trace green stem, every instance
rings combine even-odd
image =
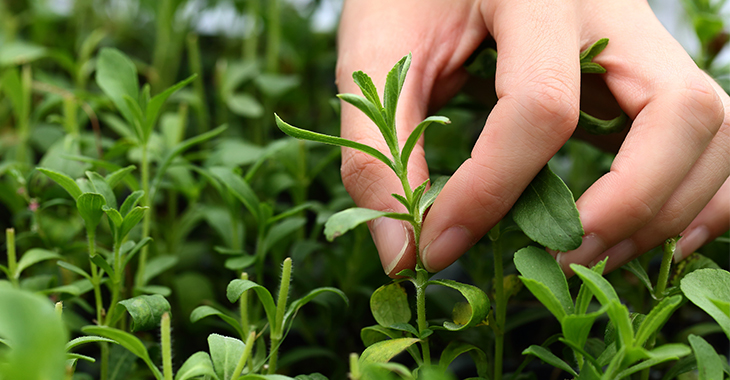
[[[149,207],[144,215],[142,229],[142,239],[149,237],[149,235],[152,213],[152,201],[150,198],[150,183],[149,179],[150,175],[149,171],[148,142],[144,142],[142,146],[141,173],[144,195],[142,199],[143,206]],[[146,265],[148,253],[148,245],[146,245],[141,249],[135,281],[135,287],[142,287],[144,280],[144,274],[146,270]]]
[[[102,302],[101,289],[100,285],[101,281],[97,268],[93,261],[90,260],[91,281],[94,291],[96,314],[96,323],[101,324],[102,322],[102,310],[103,306]],[[89,252],[89,258],[96,256],[95,247],[95,232],[93,231],[87,230],[87,237]]]
[[[274,73],[278,72],[278,62],[279,56],[281,35],[280,16],[280,0],[268,0],[268,31],[267,35],[268,39],[267,44],[267,53],[266,57],[267,61],[267,68],[269,72]]]
[[[187,37],[188,60],[191,72],[199,75],[193,82],[193,89],[200,103],[197,110],[198,126],[198,130],[199,134],[206,132],[210,129],[209,113],[208,106],[205,94],[203,71],[200,51],[198,43],[198,36],[191,32]]]
[[[419,333],[422,335],[425,330],[428,329],[428,323],[426,318],[425,297],[425,291],[428,284],[428,273],[419,266],[416,271],[416,293],[417,315],[417,322]],[[430,347],[428,338],[423,338],[421,341],[424,365],[428,366],[431,362]]]
[[[248,291],[244,291],[241,295],[239,302],[239,305],[242,334],[242,339],[248,335],[250,326],[249,322],[248,301]],[[240,278],[243,280],[248,280],[248,274],[245,272],[243,272]]]
[[[32,94],[32,73],[29,64],[22,67],[21,78],[22,104],[18,105],[20,108],[17,122],[18,130],[18,138],[19,140],[16,153],[16,160],[19,162],[26,163],[29,158],[27,153],[28,147],[28,141],[30,137],[30,117]]]
[[[256,335],[255,331],[251,331],[248,335],[245,343],[245,347],[241,357],[234,370],[231,380],[238,380],[244,368],[245,364],[251,357],[252,350],[255,342]]]
[[[359,358],[357,353],[351,353],[349,358],[350,370],[350,379],[353,380],[360,380],[361,375],[360,373],[359,362]]]
[[[114,243],[114,250],[113,254],[114,260],[114,278],[112,279],[112,296],[109,308],[106,316],[105,325],[112,327],[114,311],[119,300],[121,291],[123,286],[123,278],[124,271],[122,267],[122,259],[120,249],[121,245],[121,241]]]
[[[55,311],[57,315],[61,318],[63,314],[63,302],[61,301],[55,303]]]
[[[105,342],[100,342],[101,348],[101,360],[100,379],[105,380],[108,378],[109,366],[109,359],[110,355],[109,350],[109,343]]]
[[[18,288],[19,286],[17,270],[17,262],[15,240],[15,235],[14,228],[7,228],[6,232],[7,252],[8,260],[9,279],[14,287]]]
[[[271,326],[271,350],[269,360],[268,374],[275,374],[278,358],[278,347],[281,341],[283,334],[283,320],[286,309],[291,277],[292,263],[291,258],[286,258],[283,263],[282,272],[281,283],[278,296],[275,320],[275,326]]]
[[[251,25],[251,31],[247,38],[244,39],[243,54],[244,60],[256,60],[258,48],[258,24],[260,9],[260,4],[258,0],[250,0],[246,2],[247,6],[246,12],[249,17],[249,21]]]
[[[164,380],[173,380],[172,360],[171,343],[171,325],[170,316],[167,312],[162,315],[161,320],[161,344],[162,354],[163,372]]]
[[[493,328],[495,335],[494,368],[494,379],[502,379],[504,343],[504,326],[506,318],[506,301],[504,296],[503,269],[503,265],[502,250],[499,237],[493,243],[494,268],[495,272],[494,279],[495,301],[495,325]]]

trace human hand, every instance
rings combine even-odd
[[[598,0],[585,2],[435,1],[349,1],[343,10],[339,40],[338,83],[341,92],[358,92],[348,75],[359,69],[371,75],[377,87],[381,88],[390,65],[411,50],[414,61],[401,96],[397,125],[401,144],[420,120],[455,94],[467,78],[461,65],[489,33],[500,46],[495,86],[499,98],[469,159],[459,168],[439,196],[424,223],[420,243],[424,265],[431,271],[443,269],[459,257],[505,215],[524,188],[573,132],[577,119],[580,80],[579,51],[599,38],[608,37],[611,43],[595,60],[609,70],[603,77],[622,108],[635,121],[610,170],[577,201],[586,233],[580,249],[557,256],[564,267],[573,262],[588,264],[598,259],[611,246],[609,267],[614,268],[687,228],[687,238],[678,245],[685,254],[727,229],[730,217],[730,185],[717,192],[730,173],[727,157],[730,128],[722,103],[729,104],[728,97],[703,74],[654,17],[647,3],[624,0],[607,4]],[[389,195],[403,188],[388,168],[364,154],[343,149],[342,181],[359,207],[402,211],[402,206]],[[385,271],[390,275],[416,264],[412,235],[401,221],[381,218],[370,225]],[[376,127],[350,105],[342,108],[342,136],[387,150]],[[409,174],[412,187],[429,178],[421,143],[410,157]]]

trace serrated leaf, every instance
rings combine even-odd
[[[214,369],[209,353],[200,351],[202,352],[197,352],[189,357],[183,364],[177,372],[174,379],[177,380],[187,380],[197,378],[204,376],[219,380],[219,378]]]
[[[208,338],[211,359],[216,373],[220,379],[232,379],[234,374],[235,369],[245,349],[245,344],[241,340],[216,334],[210,334]]]
[[[162,375],[155,364],[152,361],[143,343],[138,338],[133,335],[121,330],[106,326],[86,326],[81,329],[82,331],[87,334],[102,336],[114,340],[133,354],[143,360],[147,365],[157,380],[161,380],[163,379]]]
[[[524,355],[530,354],[535,356],[554,367],[559,368],[571,374],[575,377],[579,376],[578,375],[573,368],[564,361],[553,354],[547,349],[541,346],[531,345],[521,353]]]
[[[338,212],[330,217],[325,224],[325,228],[324,232],[328,241],[331,241],[359,225],[368,221],[376,219],[380,217],[387,217],[400,220],[410,221],[412,217],[408,214],[380,211],[364,208],[359,208],[355,207]]]
[[[21,273],[26,269],[31,266],[37,263],[48,260],[55,259],[62,259],[62,256],[55,252],[54,252],[39,248],[32,248],[24,253],[21,258],[17,263],[15,278],[19,278]]]
[[[564,316],[574,313],[574,306],[569,290],[566,278],[559,265],[553,257],[545,251],[532,246],[528,246],[515,253],[514,258],[514,262],[517,269],[522,275],[521,279],[534,295],[561,321]],[[535,286],[535,282],[542,284],[544,288]],[[562,310],[557,310],[558,304]]]
[[[237,332],[239,336],[243,336],[243,331],[241,328],[240,322],[226,314],[210,306],[204,305],[196,308],[191,312],[190,317],[190,322],[193,323],[197,322],[202,319],[211,316],[217,316],[229,325]]]
[[[113,48],[102,48],[97,60],[97,65],[96,82],[102,90],[113,102],[117,108],[131,126],[134,124],[134,118],[124,97],[127,96],[135,100],[139,93],[139,86],[136,68],[134,64],[128,57],[118,50]]]
[[[400,283],[390,283],[380,287],[373,292],[370,298],[370,308],[374,318],[378,324],[384,327],[389,327],[396,324],[403,323],[409,323],[411,319],[411,312],[406,292]]]
[[[373,147],[338,137],[318,133],[298,128],[284,122],[279,116],[275,114],[275,117],[277,125],[283,132],[292,137],[300,139],[318,142],[343,147],[353,148],[369,155],[381,161],[393,170],[395,170],[394,163],[382,153]]]
[[[104,214],[102,207],[106,205],[106,201],[101,194],[93,193],[82,193],[76,200],[76,206],[86,226],[87,230],[95,231],[96,228],[100,222],[102,217]]]
[[[730,303],[730,272],[719,269],[700,269],[687,274],[682,280],[680,284],[681,290],[690,301],[702,309],[715,319],[730,339],[730,316],[720,307],[718,307],[718,303]]]
[[[237,301],[246,290],[254,290],[264,308],[270,326],[275,326],[276,308],[272,295],[266,288],[249,280],[236,279],[236,280],[231,281],[227,287],[227,297],[230,302],[233,303]]]
[[[364,350],[359,359],[360,365],[372,363],[384,363],[389,361],[394,357],[407,349],[412,345],[419,341],[419,339],[413,338],[399,338],[395,339],[391,339],[378,342],[371,345]]]
[[[159,328],[162,315],[171,311],[171,307],[168,301],[162,295],[156,294],[154,295],[143,295],[120,301],[118,307],[125,308],[132,318],[131,332],[135,332]],[[119,316],[122,313],[117,312]]]
[[[485,320],[490,310],[490,304],[488,296],[480,289],[474,286],[446,279],[430,280],[428,284],[434,284],[448,287],[453,289],[459,291],[471,307],[471,315],[464,324],[459,324],[449,321],[444,321],[443,326],[447,329],[453,331],[459,331],[478,324]]]
[[[408,162],[410,155],[418,141],[423,134],[425,130],[430,124],[435,122],[443,125],[451,123],[447,117],[439,116],[430,116],[417,125],[417,127],[412,131],[402,149],[401,156],[401,162],[403,167],[407,167]]]
[[[563,181],[548,168],[547,164],[531,182],[519,198],[513,207],[513,219],[529,238],[551,249],[564,252],[578,248],[581,244],[584,231],[572,194]]]
[[[76,182],[65,174],[51,170],[46,168],[39,167],[35,169],[40,171],[66,190],[76,201],[81,194],[83,193]]]

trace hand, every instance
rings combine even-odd
[[[421,256],[426,268],[435,272],[451,264],[505,215],[527,184],[574,132],[578,115],[580,80],[579,51],[604,36],[610,39],[607,49],[594,59],[609,71],[603,78],[621,107],[634,121],[608,173],[591,186],[577,202],[586,234],[580,249],[557,255],[562,267],[574,262],[588,264],[609,254],[609,268],[615,268],[684,230],[687,236],[679,245],[683,256],[727,230],[730,222],[730,184],[718,191],[730,174],[730,118],[724,110],[730,109],[729,97],[698,68],[678,43],[665,31],[645,2],[626,0],[607,2],[598,0],[580,1],[421,1],[348,0],[343,11],[339,38],[338,85],[341,92],[358,93],[349,75],[358,69],[370,74],[380,89],[391,65],[410,51],[414,59],[401,98],[396,122],[401,143],[420,120],[455,94],[467,78],[461,65],[489,33],[495,38],[499,49],[496,82],[497,102],[469,158],[454,174],[434,204],[425,221],[420,240]],[[394,174],[377,160],[349,149],[343,149],[342,182],[360,207],[402,211],[402,206],[389,195],[402,188]],[[386,272],[390,275],[416,264],[412,235],[402,222],[383,218],[369,225]],[[387,150],[376,127],[353,107],[342,106],[342,136]],[[412,155],[409,170],[411,186],[416,186],[429,177],[421,143]]]

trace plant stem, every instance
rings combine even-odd
[[[357,353],[351,353],[349,358],[350,370],[350,374],[349,376],[350,380],[359,380],[361,376],[359,366],[359,358]]]
[[[149,233],[152,214],[152,201],[150,198],[149,169],[148,146],[148,142],[144,141],[142,148],[141,170],[142,184],[144,195],[142,199],[143,206],[149,207],[144,215],[142,229],[142,239],[149,237]],[[142,287],[144,280],[144,274],[146,270],[146,264],[148,252],[148,245],[145,245],[141,250],[138,262],[138,266],[135,281],[135,287]]]
[[[495,325],[493,328],[495,335],[494,368],[494,379],[502,379],[504,340],[504,326],[506,318],[506,301],[504,296],[503,267],[502,249],[499,237],[493,241],[494,272],[495,270],[494,280],[495,302]]]
[[[114,243],[114,250],[113,254],[114,260],[114,277],[112,280],[112,296],[109,308],[107,311],[105,325],[112,327],[111,325],[113,321],[113,315],[121,293],[124,271],[122,267],[122,260],[120,248],[121,248],[121,241],[119,241]]]
[[[109,356],[109,343],[105,342],[100,342],[101,348],[101,363],[100,376],[101,380],[106,380],[108,376]]]
[[[188,60],[191,72],[199,75],[193,82],[194,91],[200,103],[197,110],[198,124],[198,133],[201,134],[208,131],[210,128],[209,114],[208,106],[205,94],[203,73],[201,57],[198,42],[198,36],[193,33],[188,33],[187,40]]]
[[[18,277],[20,277],[16,274],[17,266],[17,262],[15,242],[15,235],[14,228],[7,228],[6,231],[6,236],[7,248],[9,279],[15,288],[19,288]]]
[[[249,22],[251,23],[250,34],[244,39],[243,54],[243,60],[256,60],[258,48],[258,24],[260,9],[260,5],[259,0],[250,0],[246,3],[247,5],[246,12],[249,17]]]
[[[274,73],[278,72],[278,63],[281,37],[280,14],[280,0],[268,0],[268,19],[267,48],[266,55],[267,69],[270,73]]]
[[[278,357],[278,347],[281,341],[283,333],[283,320],[287,302],[291,277],[292,266],[292,262],[291,258],[286,258],[283,263],[281,282],[278,296],[275,320],[275,326],[271,326],[271,349],[269,363],[268,374],[275,374]]]
[[[249,326],[248,299],[248,291],[244,291],[241,295],[239,301],[239,305],[241,325],[242,331],[243,333],[241,338],[243,339],[245,337],[249,334]],[[248,280],[248,274],[245,272],[243,272],[240,278],[243,280]]]
[[[171,343],[171,325],[170,316],[167,312],[162,315],[161,320],[161,344],[162,354],[163,372],[164,380],[172,380],[173,378],[172,362]]]
[[[96,266],[92,260],[91,262],[91,257],[94,257],[96,255],[95,248],[95,232],[87,229],[87,237],[89,252],[91,277],[91,280],[94,291],[96,314],[96,318],[97,324],[102,324],[102,310],[103,306],[102,301],[99,273]]]
[[[248,335],[245,343],[245,347],[241,357],[234,370],[231,380],[235,380],[239,379],[240,375],[241,375],[246,362],[248,361],[251,356],[251,354],[254,344],[256,336],[255,331],[251,331]]]
[[[62,317],[63,313],[63,302],[61,301],[55,303],[55,311],[59,318]]]
[[[419,264],[416,271],[416,293],[417,315],[417,322],[419,333],[422,335],[427,328],[428,330],[428,323],[426,318],[425,297],[425,291],[428,284],[428,272],[422,269]],[[423,338],[421,341],[422,352],[424,365],[428,366],[431,362],[429,341],[428,338]]]
[[[666,240],[663,246],[663,253],[661,266],[655,289],[656,304],[664,297],[663,293],[665,292],[671,267],[673,257],[679,237],[675,237]]]

